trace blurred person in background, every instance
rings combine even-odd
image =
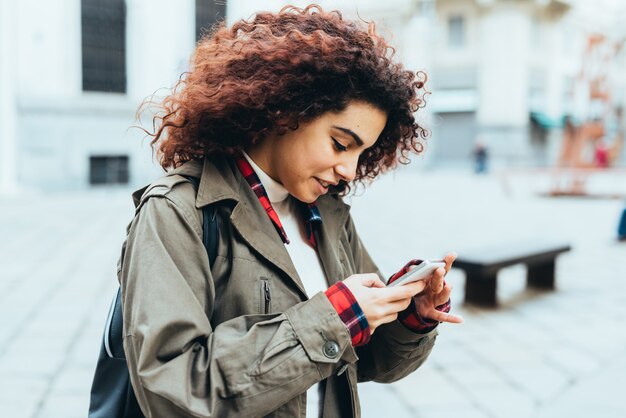
[[[484,142],[481,138],[478,138],[475,143],[473,152],[474,162],[474,172],[477,174],[484,174],[487,172],[488,152],[487,148]]]
[[[626,207],[622,210],[621,216],[618,225],[617,236],[619,241],[626,241]]]
[[[358,235],[342,195],[407,160],[408,152],[420,153],[427,131],[414,120],[414,114],[423,104],[425,74],[410,72],[392,59],[392,50],[373,28],[343,19],[341,14],[312,6],[302,9],[288,7],[277,13],[262,13],[228,27],[221,24],[199,42],[188,71],[169,96],[160,103],[147,102],[158,109],[151,144],[168,175],[134,194],[136,209],[119,263],[124,319],[124,344],[132,385],[143,414],[152,417],[224,417],[229,416],[360,417],[357,381],[393,382],[416,370],[430,354],[440,322],[462,323],[462,318],[449,313],[451,287],[443,280],[456,255],[451,253],[427,281],[387,288]],[[210,266],[202,238],[202,207],[214,204],[219,231],[216,261]],[[396,279],[418,261],[412,260],[390,279]],[[185,176],[200,178],[197,191]]]

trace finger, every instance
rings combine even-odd
[[[410,298],[416,294],[417,294],[417,286],[411,286],[415,284],[413,283],[409,284],[395,287],[387,287],[383,289],[377,290],[379,299],[385,303],[389,303]]]
[[[407,299],[402,299],[385,304],[381,314],[384,316],[403,311],[409,307],[411,300],[411,298],[405,298]]]
[[[444,268],[440,267],[440,268],[436,269],[431,277],[430,284],[430,289],[431,293],[436,294],[440,293],[443,289],[444,285],[444,277],[446,272]]]
[[[398,313],[404,311],[409,305],[411,299],[403,301],[399,301],[391,303],[378,307],[373,315],[371,315],[367,318],[370,325],[376,327],[383,323],[391,322],[396,319]]]
[[[428,285],[428,281],[426,280],[422,280],[410,283],[401,286],[407,288],[412,296],[416,295],[422,292]]]
[[[457,253],[453,252],[449,252],[443,259],[446,264],[445,269],[445,273],[447,274],[450,270],[453,263],[457,257]]]
[[[433,309],[426,315],[422,317],[430,319],[440,322],[453,323],[463,323],[464,319],[462,316],[449,313],[441,312]]]
[[[371,274],[364,274],[361,280],[361,284],[364,286],[368,287],[383,288],[386,286],[385,285],[377,274],[373,273],[369,273]]]
[[[385,288],[386,286],[386,285],[379,277],[378,279],[374,281],[371,287],[378,288]]]
[[[383,324],[392,322],[396,320],[398,315],[397,312],[393,312],[395,313],[392,313],[383,317],[379,320],[380,324]]]
[[[395,300],[398,298],[403,298],[405,294],[411,295],[411,297],[419,294],[429,287],[431,281],[431,277],[413,282],[404,284],[400,286],[395,287],[391,287],[388,289],[402,289],[407,293],[391,294],[389,296],[391,300]]]
[[[447,302],[450,298],[451,292],[452,292],[453,286],[449,284],[446,284],[443,289],[440,293],[436,295],[434,302],[434,306],[438,306]]]

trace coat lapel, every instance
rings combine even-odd
[[[273,224],[259,201],[243,178],[245,184],[241,184],[241,200],[235,207],[231,215],[231,221],[234,227],[249,246],[259,253],[264,258],[285,273],[294,283],[301,292],[303,296],[306,296],[305,289],[289,255],[282,241]]]
[[[300,278],[284,245],[267,214],[256,196],[233,162],[223,156],[205,160],[196,203],[197,208],[226,199],[231,199],[237,202],[230,217],[232,224],[244,241],[265,259],[283,272],[301,292],[303,297],[307,295]],[[336,196],[322,196],[317,203],[322,219],[322,225],[315,233],[319,257],[329,286],[341,280],[345,279],[342,264],[346,262],[344,254],[340,252],[340,231],[342,231],[349,212],[349,206],[345,204]]]
[[[264,258],[284,273],[295,285],[306,298],[306,293],[300,278],[282,241],[271,221],[258,199],[231,159],[226,157],[214,157],[205,159],[196,205],[197,208],[226,199],[231,199],[237,202],[231,214],[230,220],[233,226],[245,242]]]
[[[340,234],[343,229],[349,213],[349,206],[340,201],[338,197],[327,196],[318,199],[317,205],[322,219],[322,224],[315,232],[318,254],[326,276],[328,286],[331,286],[339,281],[345,279],[342,265],[346,262],[344,254],[340,252],[341,245],[340,240]]]

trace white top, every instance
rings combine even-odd
[[[244,152],[244,156],[248,161],[259,178],[273,207],[277,214],[286,233],[290,243],[285,245],[286,248],[308,296],[310,297],[321,291],[325,291],[328,286],[322,266],[316,250],[308,242],[304,222],[298,210],[296,201],[289,193],[285,187],[271,178]],[[307,390],[307,417],[320,417],[320,406],[319,383]]]

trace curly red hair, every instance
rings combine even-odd
[[[283,133],[330,111],[340,112],[353,100],[365,101],[387,113],[387,123],[375,145],[364,151],[359,160],[355,182],[372,179],[385,170],[407,162],[409,152],[420,153],[429,133],[415,121],[414,113],[424,105],[426,75],[405,70],[401,64],[391,61],[395,52],[375,30],[373,22],[366,27],[344,19],[338,11],[326,12],[316,4],[302,9],[290,6],[284,8],[278,13],[259,12],[250,20],[240,20],[228,28],[222,23],[201,39],[192,58],[190,70],[184,74],[170,95],[157,105],[158,110],[154,118],[154,132],[146,132],[152,137],[151,144],[164,170],[213,153],[232,154],[264,138],[272,131]]]

